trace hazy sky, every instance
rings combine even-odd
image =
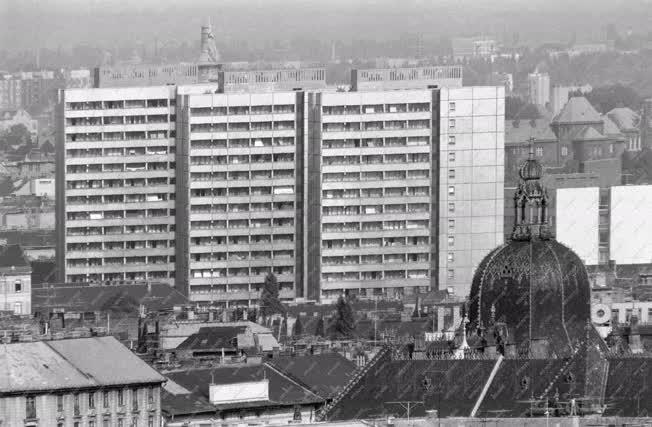
[[[406,33],[421,33],[426,36],[461,35],[478,33],[509,34],[520,32],[522,40],[548,41],[553,38],[567,40],[575,30],[578,40],[599,38],[605,25],[611,22],[623,30],[630,28],[640,31],[652,31],[652,1],[648,0],[8,0],[7,0],[0,0],[0,48],[23,48],[68,46],[85,42],[89,44],[107,46],[133,41],[151,42],[155,39],[162,40],[193,41],[198,39],[199,26],[205,17],[211,16],[216,34],[221,40],[249,40],[253,41],[302,37],[327,40],[376,39],[395,39]]]

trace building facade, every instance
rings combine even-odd
[[[535,72],[528,75],[529,101],[531,103],[538,106],[545,106],[550,103],[550,76],[546,73]]]
[[[418,89],[338,92],[314,89],[279,90],[306,79],[319,83],[323,75],[284,74],[274,79],[234,86],[199,85],[64,91],[59,108],[60,137],[57,174],[58,258],[61,281],[161,280],[176,284],[192,301],[244,305],[255,302],[267,272],[273,271],[279,280],[282,299],[304,298],[313,300],[334,298],[343,292],[391,297],[432,288],[453,287],[465,293],[476,261],[502,240],[503,195],[504,87],[436,88],[437,74]]]
[[[71,427],[86,426],[91,427],[126,426],[137,426],[157,427],[161,424],[160,386],[165,379],[112,337],[103,337],[4,344],[1,353],[4,367],[10,375],[0,389],[0,421],[6,426]]]

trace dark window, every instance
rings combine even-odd
[[[79,394],[75,394],[73,397],[74,404],[73,411],[74,415],[76,416],[80,415],[80,401]]]
[[[36,404],[35,397],[33,396],[27,396],[26,399],[26,418],[28,419],[32,419],[36,418]]]
[[[88,405],[89,409],[94,409],[95,407],[95,398],[94,400],[95,394],[91,392],[88,396]]]
[[[18,293],[22,292],[22,282],[20,280],[16,280],[15,283],[15,292]]]
[[[150,404],[154,402],[154,388],[150,386],[149,388],[148,386],[148,403],[150,403]]]
[[[148,427],[154,427],[154,418],[153,416],[149,416],[148,421]]]
[[[64,406],[64,396],[62,395],[57,395],[57,412],[63,412]]]
[[[132,392],[132,409],[133,411],[137,411],[138,409],[138,391],[137,389],[133,389]]]
[[[122,390],[118,390],[118,405],[120,406],[124,406],[124,391]],[[123,420],[119,420],[120,423]]]
[[[104,408],[108,408],[109,406],[109,392],[107,391],[103,391],[103,406]]]

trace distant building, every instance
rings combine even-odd
[[[580,92],[583,94],[590,92],[592,89],[591,85],[586,84],[582,86],[567,86],[555,85],[551,88],[550,103],[550,110],[553,115],[557,115],[567,103],[570,97],[573,92]]]
[[[17,196],[25,196],[30,195],[37,196],[54,200],[55,196],[55,187],[54,178],[35,178],[27,181],[21,186],[15,190],[13,194]]]
[[[608,51],[613,50],[613,43],[590,43],[588,44],[577,44],[570,48],[567,52],[570,57],[582,55],[589,54],[603,53]]]
[[[9,245],[0,248],[0,271],[2,292],[0,290],[0,309],[19,315],[30,315],[32,306],[31,287],[31,266],[19,245]]]
[[[643,102],[642,113],[640,123],[641,148],[652,148],[652,98],[648,98]]]
[[[625,107],[617,107],[606,113],[606,116],[617,126],[619,131],[626,137],[626,147],[627,151],[641,151],[642,147],[641,143],[640,126],[641,116],[629,108]]]
[[[3,426],[61,426],[65,425],[104,426],[159,426],[161,422],[160,387],[166,379],[112,337],[86,338],[4,344],[0,348],[0,365],[3,375],[0,385],[0,421]]]
[[[652,265],[652,241],[641,236],[652,236],[652,231],[646,213],[652,210],[652,185],[638,185],[636,186],[618,186],[602,189],[598,187],[563,189],[557,191],[557,235],[559,240],[575,250],[587,265],[607,265],[611,262],[620,267],[634,265]],[[579,222],[577,212],[582,212]]]
[[[42,71],[38,72],[23,72],[12,74],[7,74],[0,76],[0,109],[27,109],[34,106],[44,106],[55,99],[54,97],[56,90],[60,83],[55,77],[54,72],[50,71]]]
[[[475,57],[488,58],[497,53],[498,49],[497,43],[494,39],[482,37],[472,37],[468,38],[453,38],[452,42],[453,56],[455,61],[459,60],[473,58]]]
[[[529,102],[532,104],[545,107],[549,105],[550,101],[550,76],[546,73],[541,73],[537,71],[528,75]]]

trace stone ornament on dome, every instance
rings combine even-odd
[[[521,180],[514,195],[515,222],[513,232],[511,238],[517,241],[528,241],[534,239],[548,240],[552,238],[552,234],[548,222],[548,197],[547,190],[540,181],[543,175],[543,166],[535,159],[533,150],[530,150],[529,158],[523,163],[519,169],[519,175]]]

